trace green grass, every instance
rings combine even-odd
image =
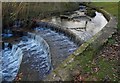
[[[92,2],[91,4],[98,7],[101,7],[108,12],[113,15],[117,17],[118,17],[118,3],[116,2]]]
[[[108,76],[109,76],[112,81],[117,80],[115,81],[119,80],[115,77],[116,75],[117,77],[117,72],[112,69],[117,67],[114,65],[118,62],[114,60],[109,61],[104,59],[105,58],[99,57],[98,61],[99,59],[98,63],[99,62],[97,65],[99,66],[100,70],[99,69],[98,73],[92,74],[97,77],[99,78],[97,79],[103,79],[103,77]],[[115,74],[115,76],[113,75]]]
[[[93,81],[93,78],[97,78],[98,81],[102,81],[107,75],[109,77],[111,81],[118,81],[117,74],[118,73],[111,68],[117,68],[116,63],[117,65],[117,61],[115,60],[108,60],[102,57],[103,56],[98,57],[97,55],[98,58],[97,63],[92,64],[94,63],[92,63],[95,58],[96,57],[91,56],[95,53],[94,52],[93,50],[88,50],[83,53],[83,54],[76,57],[74,62],[70,65],[70,67],[68,66],[69,68],[72,67],[70,68],[75,68],[75,65],[77,68],[78,64],[77,66],[78,63],[80,67],[81,65],[80,69],[81,67],[82,71],[81,73],[84,75],[84,73],[89,73],[87,72],[91,73],[92,73],[91,75],[87,78],[85,78],[85,81]],[[94,67],[98,67],[99,69],[99,71],[97,72],[93,72],[93,74],[92,72],[92,68]]]
[[[115,74],[117,77],[117,71],[116,73],[113,69],[112,71],[113,66],[115,68],[117,63],[118,62],[114,60],[108,61],[105,60],[101,57],[98,58],[99,62],[97,65],[99,65],[100,71],[96,74],[93,75],[96,77],[98,77],[98,79],[101,79],[107,75],[112,79],[110,80],[117,80],[117,78],[113,76]],[[112,15],[117,17],[118,19],[119,17],[118,18],[119,14],[118,12],[120,11],[118,11],[119,9],[119,4],[116,2],[95,2],[91,3],[91,4],[97,7],[102,8]],[[108,41],[109,44],[114,44],[116,41],[115,42],[114,38],[110,38]],[[118,25],[119,27],[119,22]],[[120,20],[119,18],[118,20]]]
[[[111,81],[116,81],[114,80],[118,81],[118,78],[115,76],[117,76],[117,72],[112,69],[113,68],[117,68],[116,63],[117,65],[117,61],[115,60],[111,60],[109,61],[104,58],[101,56],[100,57],[98,56],[97,55],[98,59],[97,63],[93,64],[92,65],[92,61],[96,58],[94,56],[96,51],[97,50],[95,50],[91,48],[87,49],[85,52],[84,51],[82,55],[77,56],[74,62],[73,61],[74,65],[73,63],[74,66],[76,62],[76,64],[80,64],[80,65],[82,69],[82,72],[92,72],[92,67],[98,67],[100,69],[97,73],[95,72],[91,73],[93,74],[87,78],[86,77],[86,81],[91,81],[94,79],[92,78],[97,78],[98,81],[102,80],[101,81],[107,76],[109,76],[109,77]],[[92,2],[91,5],[93,5],[97,7],[101,8],[101,7],[109,13],[113,15],[114,16],[118,17],[118,3],[114,2]],[[114,39],[110,38],[108,42],[110,44],[114,44],[116,41]],[[99,49],[98,52],[99,54]]]
[[[115,44],[117,41],[113,38],[109,38],[108,40],[108,44]]]

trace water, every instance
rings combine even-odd
[[[28,36],[22,38],[22,40],[17,44],[12,46],[12,49],[8,49],[7,47],[1,52],[3,52],[2,61],[3,59],[2,69],[3,81],[10,81],[14,80],[14,79],[16,76],[20,67],[21,62],[22,60],[25,66],[26,63],[26,68],[25,67],[24,72],[27,68],[30,69],[34,70],[39,71],[37,72],[43,76],[50,71],[51,67],[51,58],[48,44],[44,41],[41,37],[34,34],[28,33]],[[27,65],[28,63],[29,65],[29,66]],[[5,45],[7,45],[6,43]]]
[[[2,67],[2,71],[3,81],[11,81],[15,79],[17,75],[19,75],[21,72],[23,75],[21,78],[24,80],[39,80],[43,79],[49,74],[51,70],[55,68],[64,60],[78,48],[78,46],[66,36],[64,34],[60,33],[58,33],[49,29],[41,28],[43,27],[39,27],[35,29],[37,34],[29,33],[25,36],[21,37],[20,41],[12,46],[12,49],[8,48],[8,43],[5,43],[5,47],[1,52],[3,53],[2,58],[3,62]],[[28,75],[32,73],[31,78]]]
[[[2,37],[6,37],[7,38],[8,37],[12,37],[14,35],[12,34],[2,34]]]
[[[80,39],[85,42],[86,41],[92,37],[94,35],[100,31],[108,22],[104,16],[103,15],[103,14],[96,11],[95,14],[96,12],[96,16],[93,18],[91,18],[87,16],[77,16],[77,15],[71,20],[66,19],[62,19],[59,17],[54,17],[56,16],[52,17],[51,17],[47,19],[46,19],[42,21],[46,21],[60,26],[63,26],[63,28],[67,28],[78,36],[79,36]],[[87,26],[84,25],[86,25],[86,20],[87,22]],[[76,14],[74,13],[72,14],[70,15],[72,15]],[[78,13],[81,11],[77,11]],[[86,27],[86,31],[85,28],[85,26]],[[81,29],[82,28],[84,29]]]
[[[49,72],[51,65],[51,59],[49,47],[47,43],[45,42],[47,41],[42,40],[44,39],[39,36],[31,33],[30,34],[29,32],[28,37],[32,38],[32,40],[30,39],[28,39],[28,41],[23,43],[23,42],[20,44],[18,44],[22,46],[22,47],[25,53],[23,54],[25,54],[24,57],[23,63],[27,64],[31,63],[31,67],[29,68],[34,69],[40,72],[41,73],[45,74],[45,73]],[[21,45],[25,45],[26,46],[23,46]],[[27,59],[27,62],[26,60]],[[45,71],[42,71],[43,70]]]
[[[5,49],[1,51],[2,53],[2,75],[3,79],[1,80],[6,81],[12,81],[16,76],[20,66],[20,62],[21,64],[23,54],[21,49],[15,45],[13,45],[12,49],[10,49],[6,47],[5,48]]]
[[[6,29],[3,31],[5,32],[1,34],[2,37],[5,38],[3,37],[8,38],[13,36],[12,32],[8,29]]]
[[[52,61],[53,69],[57,67],[58,67],[59,64],[63,61],[71,54],[76,50],[79,46],[74,43],[74,42],[70,40],[70,38],[61,33],[56,32],[49,29],[46,29],[42,27],[39,27],[35,28],[37,34],[40,35],[41,35],[41,37],[45,39],[48,44],[49,44],[52,58]]]

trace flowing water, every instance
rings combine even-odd
[[[66,36],[63,35],[65,34],[59,33],[58,33],[49,29],[47,29],[40,27],[38,27],[34,30],[36,30],[36,34],[30,33],[29,33],[25,36],[21,37],[21,38],[20,42],[12,46],[12,49],[10,49],[6,47],[3,51],[3,67],[2,71],[3,76],[3,80],[11,81],[15,78],[17,74],[22,73],[23,74],[22,78],[25,80],[39,80],[43,79],[46,75],[50,73],[51,70],[55,68],[64,60],[78,48],[79,47]],[[18,69],[19,71],[20,72],[18,73]],[[28,76],[31,75],[31,77]],[[22,60],[22,64],[21,62]],[[32,72],[32,76],[31,74]]]
[[[10,49],[6,47],[5,48],[5,49],[1,51],[2,53],[2,74],[3,80],[10,81],[12,81],[15,77],[16,76],[19,69],[23,54],[21,49],[15,45],[13,45],[12,49]],[[6,45],[8,44],[6,43],[5,43]]]
[[[52,57],[52,64],[54,68],[58,66],[63,60],[64,62],[64,58],[65,59],[76,50],[79,46],[77,46],[74,42],[69,39],[70,38],[64,35],[64,34],[53,31],[49,29],[46,29],[41,27],[37,27],[35,30],[38,32],[36,33],[42,36],[40,37],[43,37],[49,45],[50,47],[50,49]]]
[[[42,75],[43,75],[49,72],[51,68],[51,59],[49,47],[48,45],[41,37],[34,34],[28,33],[28,36],[22,37],[21,41],[17,44],[12,46],[12,49],[10,49],[6,47],[5,48],[3,51],[2,62],[3,62],[2,67],[3,80],[10,81],[14,80],[14,79],[16,76],[18,72],[21,62],[22,60],[25,66],[26,63],[26,67],[24,70],[25,72],[25,69],[27,70],[27,68],[36,70],[37,71]]]

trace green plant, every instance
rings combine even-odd
[[[108,40],[108,44],[115,44],[116,40],[112,38],[109,38]]]
[[[86,15],[90,16],[91,17],[95,17],[96,15],[95,10],[89,9],[87,9]]]

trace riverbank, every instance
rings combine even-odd
[[[80,74],[81,72],[77,69],[75,72],[76,75],[74,77],[74,81],[82,81],[80,80],[85,81],[83,80],[87,81],[85,80],[92,81],[119,81],[119,77],[118,79],[119,75],[118,60],[119,57],[118,57],[120,54],[119,47],[120,49],[120,36],[119,32],[120,34],[119,28],[118,31],[114,34],[113,35],[111,38],[109,38],[107,43],[102,46],[101,50],[99,50],[95,56],[92,60],[94,60],[89,64],[87,64],[87,67],[82,66],[82,68],[84,68],[87,70],[82,71],[82,74]],[[93,5],[99,8],[101,8],[105,10],[117,18],[118,18],[118,3],[116,2],[117,3],[113,2],[115,3],[111,2],[94,2],[90,4]],[[87,72],[88,73],[83,73],[83,72]],[[90,73],[92,72],[93,74]]]
[[[45,80],[53,80],[61,81],[59,80],[66,81],[72,80],[76,82],[81,81],[117,81],[119,80],[118,75],[116,69],[117,68],[118,68],[117,64],[118,58],[117,52],[118,47],[112,48],[114,50],[109,49],[109,51],[113,51],[112,52],[115,51],[116,53],[114,56],[116,57],[112,60],[104,59],[100,53],[100,50],[102,53],[102,48],[107,47],[105,50],[106,51],[107,49],[108,51],[109,46],[108,47],[104,44],[108,44],[107,43],[112,36],[113,33],[116,32],[117,26],[117,21],[116,17],[112,16],[103,10],[99,9],[107,16],[109,20],[110,19],[107,25],[100,31],[88,41],[86,42],[82,45],[80,47],[74,54],[69,57],[61,64],[59,68],[55,69],[50,76],[47,77],[49,78]],[[110,52],[107,54],[112,53]],[[107,56],[106,54],[105,56]]]

